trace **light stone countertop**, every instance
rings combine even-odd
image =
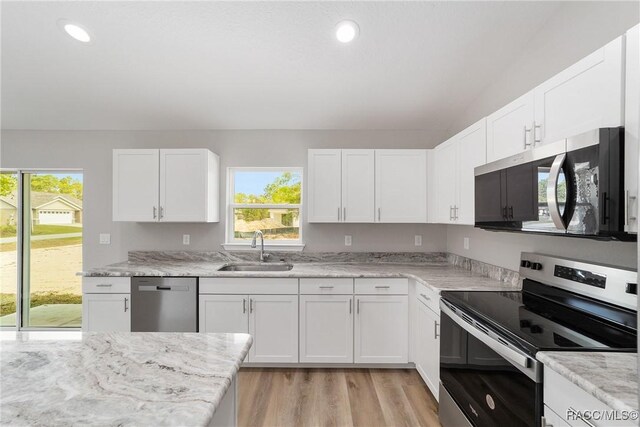
[[[118,263],[80,273],[81,275],[91,277],[147,276],[198,277],[272,277],[309,278],[337,277],[358,278],[410,278],[426,285],[438,292],[446,290],[485,291],[515,291],[521,289],[516,277],[509,277],[507,281],[500,281],[479,273],[441,261],[435,261],[427,263],[398,263],[376,262],[359,263],[321,262],[309,262],[293,263],[293,269],[288,271],[267,272],[263,271],[221,272],[217,270],[226,264],[226,262],[174,260],[167,259]]]
[[[49,425],[53,422],[59,425],[208,425],[237,372],[251,345],[253,339],[247,334],[163,333],[95,333],[66,332],[0,332],[0,375],[3,391],[0,400],[0,425]]]
[[[639,407],[638,402],[638,371],[637,367],[638,361],[636,353],[594,352],[575,352],[538,352],[535,357],[545,365],[545,369],[551,369],[569,380],[610,407],[615,410],[637,411]]]

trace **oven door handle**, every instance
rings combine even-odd
[[[520,367],[526,369],[530,367],[529,365],[530,357],[523,353],[509,347],[505,344],[491,337],[484,332],[478,329],[466,321],[456,313],[443,301],[441,301],[441,311],[448,315],[451,319],[473,336],[489,347],[491,349],[506,359],[517,367]]]
[[[546,193],[547,191],[547,200],[549,208],[549,212],[552,220],[556,228],[565,231],[567,227],[563,219],[559,209],[559,202],[557,196],[557,189],[559,177],[566,158],[566,153],[557,155],[554,160],[550,169]]]

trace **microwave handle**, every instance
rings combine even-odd
[[[564,153],[556,156],[551,166],[549,176],[547,188],[547,199],[550,215],[556,228],[563,230],[567,228],[561,213],[560,212],[557,197],[557,189],[559,177],[566,158],[566,153]]]

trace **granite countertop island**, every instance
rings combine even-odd
[[[638,398],[637,353],[596,352],[545,352],[537,352],[536,358],[548,368],[563,376],[614,410],[627,411],[639,411]]]
[[[255,253],[236,255],[219,252],[165,252],[137,251],[129,253],[129,260],[82,272],[81,275],[91,277],[169,276],[176,277],[279,277],[306,278],[339,277],[356,278],[383,278],[404,277],[416,280],[437,291],[456,290],[512,291],[521,289],[517,272],[447,254],[391,253],[349,253],[289,255],[284,253],[282,261],[292,263],[293,269],[286,271],[217,271],[225,265],[236,262],[246,262],[256,257]],[[276,260],[280,259],[277,253],[273,255]]]
[[[4,425],[147,425],[208,425],[231,384],[252,342],[251,336],[244,334],[163,333],[14,332],[0,332],[0,375],[3,391],[0,401],[0,423]]]

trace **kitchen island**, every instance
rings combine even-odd
[[[166,333],[7,332],[0,332],[0,376],[3,390],[0,400],[0,424],[7,425],[180,425],[201,426],[236,425],[236,374],[252,343],[251,335],[244,334]]]

